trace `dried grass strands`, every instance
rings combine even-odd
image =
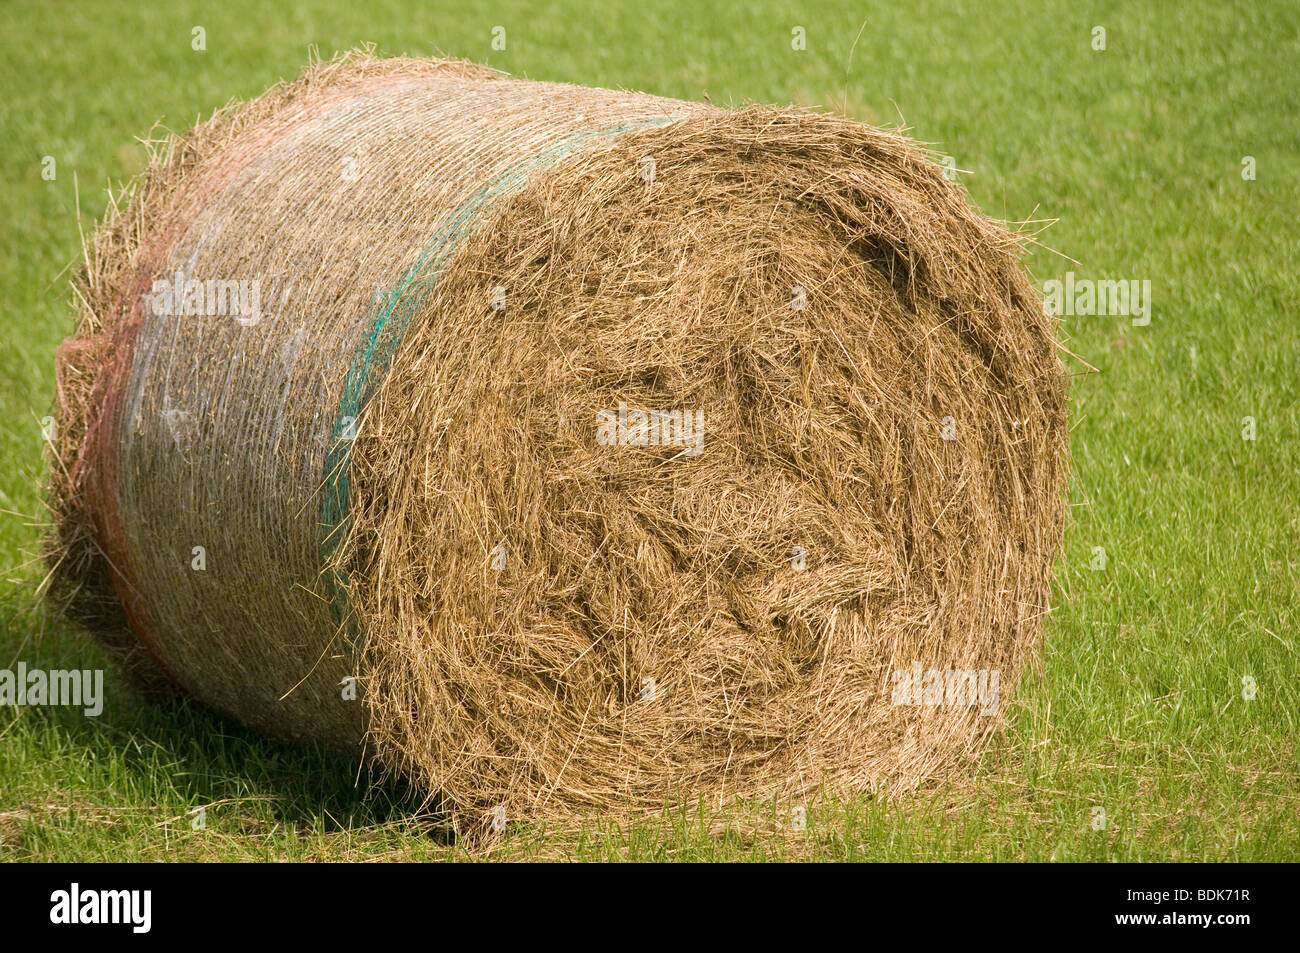
[[[369,748],[381,764],[449,797],[470,832],[502,816],[558,817],[652,809],[683,799],[903,790],[976,748],[997,722],[970,705],[894,705],[895,673],[916,667],[997,672],[1003,699],[1042,632],[1052,562],[1061,541],[1066,455],[1064,379],[1051,326],[1020,267],[1016,238],[976,212],[909,139],[832,117],[768,108],[727,111],[633,94],[511,80],[463,65],[360,57],[329,65],[168,145],[124,214],[95,234],[78,334],[61,354],[58,461],[51,494],[61,530],[53,592],[114,645],[150,649],[144,670],[263,731]],[[276,280],[259,321],[157,313],[141,293],[174,274]],[[607,445],[597,428],[619,409],[676,411],[676,424],[699,422],[700,447]],[[364,688],[356,702],[338,689],[351,676]],[[191,569],[192,547],[204,546],[206,569]]]

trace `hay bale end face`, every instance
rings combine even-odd
[[[50,598],[100,636],[147,687],[180,690],[263,732],[369,751],[383,765],[448,798],[471,829],[495,818],[652,810],[683,801],[904,790],[980,745],[1041,633],[1062,526],[1066,447],[1064,378],[1051,325],[1020,267],[1017,239],[976,212],[909,139],[835,117],[773,107],[726,110],[637,94],[516,80],[468,64],[350,55],[162,143],[130,198],[93,236],[79,285],[80,326],[61,349],[50,496],[56,519]]]

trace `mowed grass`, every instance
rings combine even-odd
[[[1067,346],[1100,371],[1071,360],[1072,516],[1040,664],[1020,684],[1003,731],[980,758],[904,799],[817,806],[796,832],[787,805],[755,804],[720,817],[700,808],[622,828],[594,821],[575,831],[514,827],[486,852],[466,852],[397,783],[373,784],[350,758],[268,742],[188,705],[145,706],[110,673],[105,713],[94,720],[65,709],[0,709],[0,858],[49,860],[551,857],[590,859],[1295,860],[1300,839],[1296,617],[1300,524],[1298,242],[1300,7],[1278,0],[1247,5],[1046,2],[862,4],[602,3],[597,14],[571,2],[535,5],[505,0],[480,11],[415,3],[294,4],[282,12],[245,0],[206,4],[152,5],[10,2],[0,8],[0,308],[4,345],[0,350],[0,667],[100,667],[104,660],[86,638],[33,604],[41,569],[29,561],[40,533],[41,423],[53,398],[53,349],[71,327],[65,269],[79,257],[78,211],[87,230],[106,206],[105,187],[140,169],[144,151],[133,141],[161,117],[174,128],[296,72],[313,44],[326,54],[373,40],[381,52],[460,55],[534,78],[629,87],[712,102],[776,101],[835,107],[865,121],[899,125],[954,159],[977,205],[1038,235],[1028,263],[1038,281],[1063,276],[1151,280],[1154,307],[1149,327],[1116,316],[1066,318]],[[492,27],[506,27],[507,50],[491,50]],[[206,51],[191,50],[193,27],[205,27]],[[791,49],[793,27],[806,29],[807,50]],[[42,179],[42,157],[55,157],[57,178]],[[1106,28],[1106,51],[1092,49],[1094,26]],[[1243,179],[1243,157],[1254,156],[1256,179]],[[194,808],[206,809],[206,829],[193,830]]]

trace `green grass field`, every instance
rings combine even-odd
[[[67,269],[80,258],[80,234],[104,213],[106,190],[143,167],[142,136],[159,117],[175,128],[297,72],[314,45],[325,55],[372,40],[383,53],[459,55],[534,78],[630,88],[715,103],[792,102],[841,110],[862,121],[899,126],[953,159],[977,205],[1039,233],[1029,264],[1037,282],[1064,276],[1150,280],[1153,308],[1149,326],[1118,316],[1064,318],[1066,345],[1100,372],[1071,359],[1072,514],[1040,665],[1021,682],[1004,729],[978,761],[900,801],[852,803],[813,810],[801,835],[773,806],[758,805],[729,819],[688,812],[622,829],[597,824],[580,831],[512,830],[486,856],[513,858],[748,860],[1295,860],[1300,846],[1300,661],[1296,652],[1300,543],[1300,164],[1300,6],[1276,0],[1248,4],[1043,2],[870,4],[680,3],[531,4],[502,0],[484,8],[377,0],[366,4],[295,3],[281,15],[248,0],[173,5],[9,2],[0,7],[0,509],[0,667],[101,667],[98,649],[36,604],[43,419],[53,396],[53,349],[71,328]],[[98,719],[64,708],[0,708],[0,858],[14,860],[469,859],[397,784],[370,785],[353,760],[262,740],[229,722],[181,704],[159,710],[140,701],[110,672],[107,707]],[[507,50],[491,50],[492,27],[506,27]],[[193,27],[206,29],[206,50],[191,49]],[[791,49],[794,27],[806,29],[807,50]],[[192,830],[192,809],[206,808],[206,830]],[[1093,50],[1095,26],[1106,28],[1105,51]],[[55,179],[43,179],[43,157],[54,156]]]

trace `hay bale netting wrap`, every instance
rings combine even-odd
[[[51,495],[56,524],[49,595],[95,632],[146,685],[170,685],[265,733],[369,750],[381,764],[446,797],[472,827],[488,818],[622,812],[684,801],[902,790],[976,748],[997,721],[974,704],[896,704],[897,671],[997,671],[1001,708],[1044,624],[1052,563],[1061,542],[1066,454],[1063,372],[1052,327],[1020,266],[1017,238],[973,210],[931,159],[903,136],[833,117],[771,107],[725,110],[638,94],[516,80],[468,64],[349,55],[162,143],[131,200],[94,234],[79,283],[80,327],[60,351]],[[637,411],[679,412],[643,428]]]

